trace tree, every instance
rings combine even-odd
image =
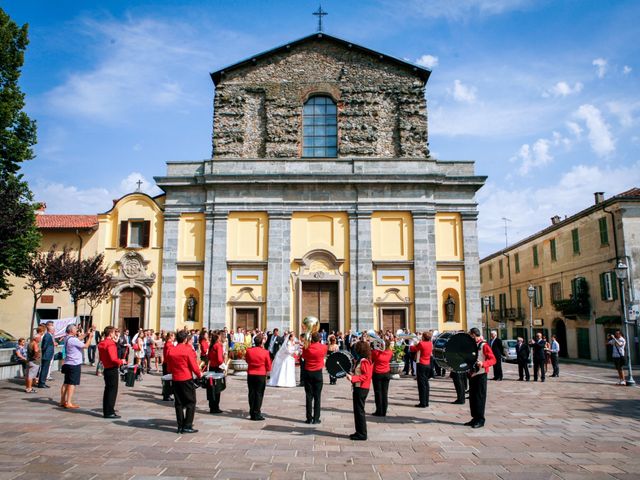
[[[56,292],[60,290],[64,287],[64,283],[68,275],[68,267],[70,260],[69,249],[65,247],[62,252],[57,253],[54,245],[48,252],[32,255],[26,269],[26,284],[24,288],[31,291],[33,299],[33,304],[31,320],[31,333],[35,327],[36,309],[39,300],[46,291],[51,291]]]
[[[89,314],[92,318],[94,309],[110,296],[111,292],[111,275],[108,274],[103,277],[101,282],[96,286],[95,290],[90,293],[86,298],[86,302],[90,309]]]
[[[25,105],[24,96],[18,85],[24,60],[24,52],[28,44],[28,25],[19,26],[0,8],[0,203],[1,207],[0,212],[0,299],[11,294],[11,285],[8,279],[10,275],[21,276],[25,275],[30,265],[31,259],[39,244],[39,235],[35,223],[35,211],[38,205],[34,204],[32,194],[22,176],[18,173],[22,162],[34,158],[33,147],[36,142],[36,124],[23,110]]]
[[[111,278],[108,272],[107,267],[103,265],[104,255],[101,253],[92,257],[84,259],[76,259],[68,258],[67,275],[64,281],[64,285],[71,295],[71,299],[74,305],[74,316],[77,316],[79,301],[85,299],[98,295],[105,290],[105,283],[108,284]]]

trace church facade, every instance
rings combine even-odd
[[[475,194],[486,178],[475,175],[473,161],[439,161],[429,155],[425,90],[430,71],[320,32],[263,53],[211,74],[215,86],[212,158],[202,161],[168,162],[166,174],[155,179],[166,195],[164,202],[159,328],[170,330],[185,324],[193,327],[287,329],[298,331],[305,315],[316,315],[325,331],[360,331],[371,328],[456,330],[481,325]]]

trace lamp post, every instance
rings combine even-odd
[[[485,308],[486,316],[486,337],[484,338],[489,338],[489,315],[490,297],[486,295],[483,299],[483,303]]]
[[[529,342],[533,341],[533,300],[535,293],[535,288],[531,283],[527,289],[527,293],[529,300],[530,313],[529,318]],[[530,351],[529,362],[529,366],[532,366],[532,355]]]
[[[629,323],[627,319],[625,296],[625,283],[628,273],[628,267],[624,262],[619,261],[615,269],[615,272],[619,282],[620,286],[621,309],[622,319],[625,329],[625,336],[627,352],[627,361],[628,375],[626,381],[626,386],[634,386],[635,382],[632,375],[632,367],[630,350]]]

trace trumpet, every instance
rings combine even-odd
[[[400,342],[409,344],[409,345],[413,344],[419,339],[418,335],[412,334],[406,334],[402,333],[404,334],[397,334],[396,336]]]
[[[373,349],[381,351],[385,349],[385,341],[377,335],[375,331],[372,329],[366,332],[371,341]]]

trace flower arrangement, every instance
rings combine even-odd
[[[403,358],[405,354],[404,350],[404,346],[396,344],[393,348],[393,352],[392,361],[395,362],[402,362]]]
[[[232,354],[233,354],[232,358],[237,360],[244,359],[246,352],[247,346],[243,343],[235,343],[232,350]]]

